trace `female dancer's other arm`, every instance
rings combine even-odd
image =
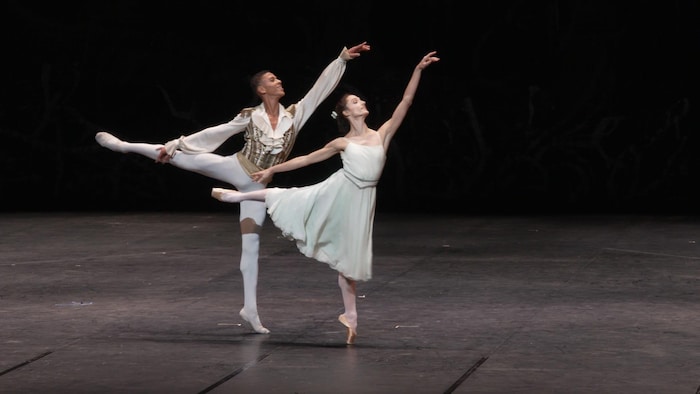
[[[275,173],[291,171],[300,168],[329,159],[347,147],[347,141],[344,137],[339,137],[327,143],[324,147],[305,155],[296,157],[287,161],[255,173],[251,174],[251,178],[255,181],[261,183],[269,183]]]

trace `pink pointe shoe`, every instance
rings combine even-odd
[[[346,344],[350,345],[354,344],[357,334],[356,329],[352,328],[350,324],[347,320],[344,314],[340,314],[338,318],[339,322],[344,325],[347,329],[347,333]]]
[[[234,203],[241,201],[235,198],[242,193],[235,190],[222,188],[212,188],[211,195],[214,198],[220,201],[225,202]]]

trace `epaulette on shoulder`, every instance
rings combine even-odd
[[[254,107],[247,107],[249,108],[245,108],[240,111],[240,115],[244,117],[250,117],[252,113],[255,109]]]
[[[296,108],[296,104],[293,104],[286,108],[286,111],[290,113],[293,117],[295,114]]]

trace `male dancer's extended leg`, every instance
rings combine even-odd
[[[257,295],[259,235],[266,216],[266,209],[264,203],[251,201],[240,205],[241,249],[240,270],[243,278],[244,294],[244,306],[239,313],[242,318],[251,325],[256,332],[264,334],[269,333],[268,329],[263,326],[260,321],[257,308]],[[252,181],[240,165],[235,155],[225,156],[209,153],[191,155],[178,152],[170,159],[169,163],[179,168],[190,171],[231,184],[241,191],[249,191],[262,189],[264,185]],[[144,143],[132,143],[120,140],[107,132],[98,132],[95,138],[100,145],[114,151],[124,153],[136,153],[156,161],[160,148],[164,145]]]

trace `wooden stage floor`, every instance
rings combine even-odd
[[[236,213],[66,213],[21,213],[0,215],[0,393],[617,393],[699,393],[700,381],[700,220],[691,216],[446,216],[378,214],[374,227],[374,279],[358,285],[359,326],[356,345],[345,346],[345,331],[336,319],[343,305],[333,269],[301,255],[267,220],[262,237],[258,299],[261,320],[272,332],[267,335],[253,334],[237,315],[244,299],[238,263],[240,248]]]

